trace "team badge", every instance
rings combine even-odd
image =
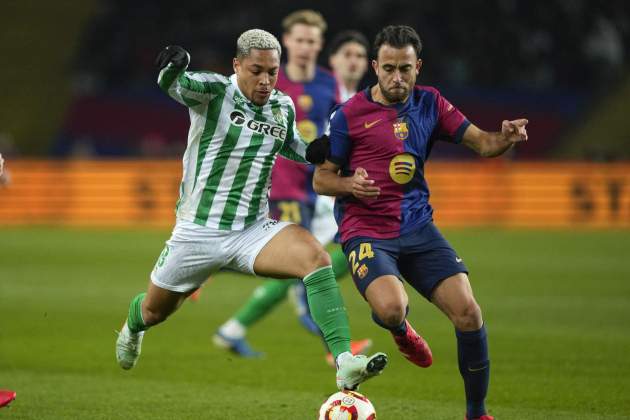
[[[409,131],[408,133],[407,123],[402,119],[398,119],[393,125],[394,131],[394,135],[400,140],[404,140],[408,137]]]
[[[357,270],[357,274],[361,280],[362,279],[365,278],[365,277],[368,273],[368,267],[364,264],[362,264]]]
[[[416,169],[416,165],[414,156],[408,153],[404,153],[396,156],[391,160],[389,168],[390,177],[398,184],[406,184],[412,180]]]
[[[244,106],[248,103],[247,102],[239,93],[235,91],[233,97],[233,99],[236,105],[243,107]]]
[[[286,122],[284,116],[281,111],[280,109],[273,108],[272,111],[273,117],[277,124],[282,125],[286,125]]]
[[[309,112],[311,109],[313,105],[313,100],[311,96],[309,95],[299,95],[297,99],[298,106],[305,112]]]

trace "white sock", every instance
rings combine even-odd
[[[241,324],[237,319],[231,318],[226,322],[219,328],[219,332],[223,335],[231,339],[240,339],[244,337],[246,333],[246,327]]]

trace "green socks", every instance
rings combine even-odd
[[[129,309],[127,324],[130,331],[134,334],[146,330],[148,327],[144,323],[142,316],[142,312],[141,305],[146,295],[146,292],[139,294],[132,299]]]
[[[330,249],[329,252],[332,262],[332,268],[334,272],[336,279],[339,279],[343,276],[349,271],[348,264],[346,257],[339,245],[334,246],[336,247]]]
[[[342,353],[350,350],[350,328],[345,306],[337,284],[333,270],[331,266],[327,266],[316,270],[304,277],[303,281],[306,288],[308,301],[312,317],[319,327],[326,342],[336,361],[337,356]]]
[[[255,289],[251,297],[239,310],[234,317],[243,326],[248,327],[263,317],[268,313],[281,301],[286,297],[288,289],[295,282],[290,280],[281,280],[269,279]]]
[[[260,320],[282,301],[286,298],[288,290],[294,283],[294,281],[286,280],[267,279],[263,284],[256,288],[249,299],[238,311],[233,318],[239,322],[242,326],[247,328]],[[337,246],[330,251],[332,262],[332,269],[336,278],[340,277],[347,273],[348,269],[346,258],[339,246]]]

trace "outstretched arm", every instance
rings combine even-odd
[[[483,157],[495,157],[502,154],[511,148],[514,144],[524,141],[528,139],[526,128],[528,121],[527,119],[518,119],[511,121],[504,120],[502,123],[501,132],[487,132],[478,128],[474,125],[470,124],[464,133],[462,139],[463,143]]]
[[[190,61],[190,55],[186,50],[178,46],[167,46],[158,56],[155,63],[161,69],[158,78],[158,84],[162,90],[174,99],[186,106],[190,107],[209,102],[218,75],[214,75],[207,73],[197,73],[185,71]]]

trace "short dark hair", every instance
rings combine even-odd
[[[402,48],[410,44],[414,49],[418,58],[422,49],[422,43],[418,34],[413,28],[405,25],[389,25],[382,29],[376,36],[373,47],[373,53],[375,58],[377,58],[380,47],[385,44],[389,45],[395,48]]]
[[[355,42],[363,46],[368,53],[369,49],[369,43],[366,37],[362,33],[355,30],[346,30],[337,34],[332,40],[329,45],[329,55],[333,55],[338,52],[341,47],[347,43],[351,42]]]

